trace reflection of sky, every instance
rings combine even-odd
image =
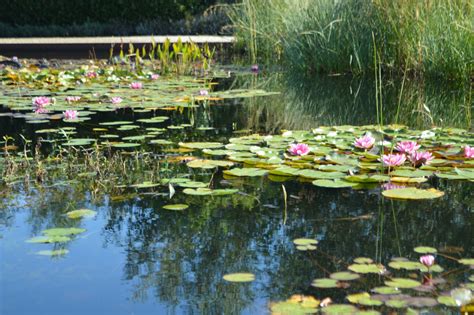
[[[296,293],[312,294],[319,298],[329,296],[342,303],[346,292],[341,290],[315,290],[309,285],[314,278],[327,277],[329,272],[343,271],[356,256],[380,257],[385,264],[393,257],[403,255],[417,260],[411,249],[419,245],[464,247],[463,257],[470,257],[474,252],[472,238],[473,206],[472,183],[437,181],[430,183],[446,192],[446,196],[435,201],[404,202],[381,199],[380,190],[330,190],[292,181],[284,183],[288,193],[288,209],[285,217],[281,184],[258,178],[244,181],[230,181],[230,187],[234,186],[246,194],[210,198],[186,196],[178,190],[172,202],[189,204],[190,208],[182,212],[165,211],[160,208],[170,201],[161,196],[150,195],[113,203],[106,197],[93,200],[86,184],[81,188],[78,182],[25,193],[15,186],[0,205],[0,277],[0,314],[123,314],[200,313],[211,314],[234,313],[260,314],[266,312],[269,301],[285,299]],[[309,86],[288,90],[278,97],[224,101],[219,106],[203,107],[182,113],[169,112],[173,124],[189,123],[191,115],[197,126],[215,126],[217,130],[207,132],[185,131],[169,131],[162,137],[176,142],[190,140],[211,140],[226,141],[232,130],[252,127],[256,130],[272,131],[283,128],[310,128],[319,124],[374,123],[373,85],[340,78],[327,78],[313,81]],[[71,225],[71,221],[62,215],[71,208],[85,207],[98,211],[97,218],[74,222],[88,231],[64,246],[71,252],[58,259],[35,255],[36,251],[54,248],[47,244],[31,244],[23,242],[46,228]],[[463,125],[464,115],[449,115],[439,105],[446,97],[431,98],[434,90],[428,86],[424,89],[436,117],[445,117],[446,124]],[[78,125],[78,136],[89,136],[91,126],[102,120],[143,118],[128,111],[94,115],[88,124]],[[10,117],[0,117],[0,133],[34,135],[34,126],[14,122]],[[233,284],[222,281],[223,274],[241,271],[254,272],[257,280],[249,284]],[[317,251],[297,252],[291,240],[301,237],[310,237],[320,240]],[[261,82],[267,90],[283,89],[276,79]],[[386,87],[387,105],[398,97],[397,88]],[[196,179],[210,181],[210,172],[195,172]],[[355,292],[369,290],[362,282],[350,289]],[[219,172],[213,179],[217,189],[223,186]],[[402,120],[409,116],[413,109],[409,107],[401,113]],[[143,180],[143,174],[136,170],[132,174],[137,181]],[[380,280],[369,278],[368,286],[380,285]],[[413,123],[425,126],[426,120],[415,117]],[[415,87],[406,86],[407,95],[414,95]],[[438,258],[444,267],[454,266],[448,261]],[[181,164],[170,176],[187,169]],[[388,110],[388,117],[393,117],[393,108]],[[156,192],[168,192],[161,186]],[[451,99],[455,104],[458,95]]]
[[[32,225],[41,229],[54,226],[63,219],[64,208],[60,200],[70,195],[71,191],[51,190],[48,195],[53,200],[45,211],[34,210],[39,194],[18,197],[30,201],[30,207],[12,207],[14,219],[3,231],[1,241],[2,311],[7,314],[56,314],[100,314],[199,313],[263,313],[269,300],[287,299],[293,293],[310,293],[319,297],[330,295],[336,300],[343,299],[345,292],[313,290],[310,286],[312,279],[327,276],[329,272],[345,270],[349,262],[357,256],[380,257],[386,264],[391,257],[402,255],[417,259],[411,250],[416,245],[441,246],[463,246],[465,258],[473,253],[472,239],[465,236],[472,235],[472,198],[468,184],[454,183],[456,190],[439,201],[402,202],[382,200],[375,193],[347,190],[335,191],[317,188],[309,184],[285,183],[289,197],[286,224],[282,224],[284,217],[280,183],[253,181],[243,189],[253,195],[253,189],[260,186],[259,203],[249,203],[243,207],[238,195],[215,198],[192,197],[177,193],[173,202],[185,202],[191,207],[184,212],[161,211],[162,205],[169,202],[161,198],[145,197],[111,205],[100,201],[92,204],[77,199],[78,206],[94,209],[99,212],[95,219],[83,220],[80,225],[88,230],[66,245],[70,252],[64,257],[56,259],[35,255],[35,251],[53,248],[48,244],[30,244],[23,241],[35,235]],[[233,284],[222,281],[223,274],[247,270],[256,274],[256,281],[250,284]],[[317,251],[309,253],[295,251],[292,240],[298,237],[314,237],[320,240]],[[373,286],[381,284],[372,278],[368,284]],[[264,204],[276,204],[278,208],[266,208]],[[449,266],[449,261],[439,258],[442,265]],[[352,290],[368,290],[356,285]],[[383,233],[378,233],[382,221]],[[33,213],[43,216],[32,218]]]

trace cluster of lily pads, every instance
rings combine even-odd
[[[370,293],[366,291],[348,294],[345,299],[351,304],[335,304],[329,296],[321,300],[310,295],[294,295],[285,301],[273,302],[269,306],[273,314],[311,314],[321,311],[325,314],[381,314],[379,310],[400,310],[405,309],[413,314],[417,314],[416,308],[434,307],[438,305],[465,309],[473,298],[472,291],[474,287],[474,276],[468,277],[468,282],[460,284],[452,289],[441,273],[445,270],[440,265],[435,263],[435,255],[439,252],[435,248],[424,246],[418,246],[413,250],[420,255],[419,261],[412,261],[403,257],[392,258],[387,267],[379,263],[375,263],[371,258],[363,257],[355,258],[346,270],[332,273],[326,278],[319,278],[312,281],[311,285],[318,289],[347,289],[361,281],[363,277],[369,277],[376,274],[382,284],[371,289]],[[229,282],[250,282],[255,280],[255,274],[244,272],[224,275],[223,279]],[[317,240],[304,238],[298,238],[293,241],[299,250],[312,250],[316,249]],[[462,267],[468,268],[474,266],[474,258],[455,259],[451,257]],[[399,273],[406,273],[408,277],[399,277]]]
[[[72,241],[73,237],[85,232],[86,229],[75,227],[58,227],[56,228],[50,228],[42,231],[40,236],[37,236],[29,239],[25,242],[36,244],[53,244],[54,248],[50,250],[41,250],[36,252],[37,255],[50,256],[54,256],[54,257],[66,255],[70,251],[62,246],[60,246]],[[65,216],[73,221],[84,218],[94,218],[97,212],[89,209],[76,209],[78,210],[73,210],[66,213]]]

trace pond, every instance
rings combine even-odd
[[[12,70],[3,73],[0,100],[1,171],[0,192],[0,313],[5,314],[252,314],[357,313],[418,312],[457,313],[462,304],[468,304],[473,284],[474,161],[467,149],[474,145],[472,129],[472,103],[469,87],[410,80],[386,80],[380,90],[368,78],[328,77],[300,78],[283,72],[257,73],[225,65],[206,77],[158,76],[94,67],[84,62],[81,68],[66,71]],[[412,140],[433,154],[429,163],[402,161],[402,166],[382,164],[380,157],[401,151],[396,142]],[[376,142],[364,148],[355,146],[355,139],[365,136]],[[290,150],[296,143],[308,144],[308,154]],[[420,256],[434,256],[435,262],[419,261]],[[76,110],[70,118],[62,112]]]

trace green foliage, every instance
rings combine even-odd
[[[468,0],[431,1],[381,0],[330,1],[318,0],[313,1],[297,0],[273,0],[269,1],[245,0],[229,15],[236,28],[236,34],[240,40],[248,49],[251,62],[262,61],[273,61],[275,58],[299,71],[329,73],[370,73],[373,68],[374,42],[384,71],[389,72],[417,72],[435,76],[455,78],[465,78],[471,74],[474,46],[473,24],[474,18],[473,2]]]

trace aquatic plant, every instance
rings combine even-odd
[[[360,148],[364,149],[368,149],[372,148],[375,143],[375,138],[370,135],[364,135],[363,137],[357,138],[356,138],[354,142],[354,146]]]
[[[68,96],[64,99],[69,103],[72,103],[80,101],[81,97],[79,96]]]
[[[49,97],[41,96],[40,97],[36,97],[32,99],[32,104],[37,107],[43,107],[51,104],[51,99]]]
[[[64,118],[67,120],[73,120],[78,118],[78,111],[76,110],[65,110],[67,111],[63,112]]]
[[[85,73],[85,76],[90,79],[93,79],[98,77],[98,76],[97,72],[93,71],[89,71]]]
[[[306,155],[308,154],[310,150],[308,145],[303,143],[297,143],[295,144],[290,144],[290,146],[287,151],[293,155],[300,156]]]
[[[251,67],[251,71],[255,73],[259,72],[259,65],[257,64],[253,64]]]
[[[434,158],[432,154],[430,152],[426,151],[413,151],[408,157],[408,158],[411,162],[413,166],[418,167],[424,165],[428,165]]]
[[[400,73],[407,72],[442,78],[456,78],[460,80],[468,80],[470,76],[473,46],[471,32],[473,24],[474,4],[470,0],[455,1],[457,0],[401,3],[387,0],[329,1],[319,0],[313,1],[297,0],[293,1],[277,0],[264,1],[252,0],[245,0],[235,6],[230,15],[240,44],[248,51],[249,60],[252,64],[257,61],[271,63],[278,61],[298,72],[340,73],[370,73],[374,70],[373,55],[374,51],[373,46],[377,44],[380,63],[384,73]],[[445,38],[453,39],[447,44]]]
[[[386,154],[388,155],[383,155],[382,158],[383,164],[386,166],[392,167],[393,166],[398,166],[402,165],[406,161],[406,157],[405,154]]]
[[[150,77],[151,80],[155,80],[159,79],[160,75],[158,74],[151,74]]]
[[[471,147],[466,145],[464,148],[464,156],[467,158],[474,158],[474,147]]]
[[[208,96],[209,94],[208,90],[206,90],[202,89],[201,91],[200,89],[198,95],[203,96]]]
[[[420,257],[420,263],[421,263],[425,266],[429,268],[433,265],[435,261],[435,257],[432,255],[424,255]]]
[[[111,99],[110,100],[112,104],[119,104],[124,100],[120,97],[111,97]]]
[[[128,86],[132,89],[141,89],[143,88],[143,84],[140,82],[133,82]]]
[[[420,148],[420,145],[415,141],[400,141],[402,142],[398,142],[395,148],[398,151],[402,153],[405,153],[409,155],[413,153]]]

